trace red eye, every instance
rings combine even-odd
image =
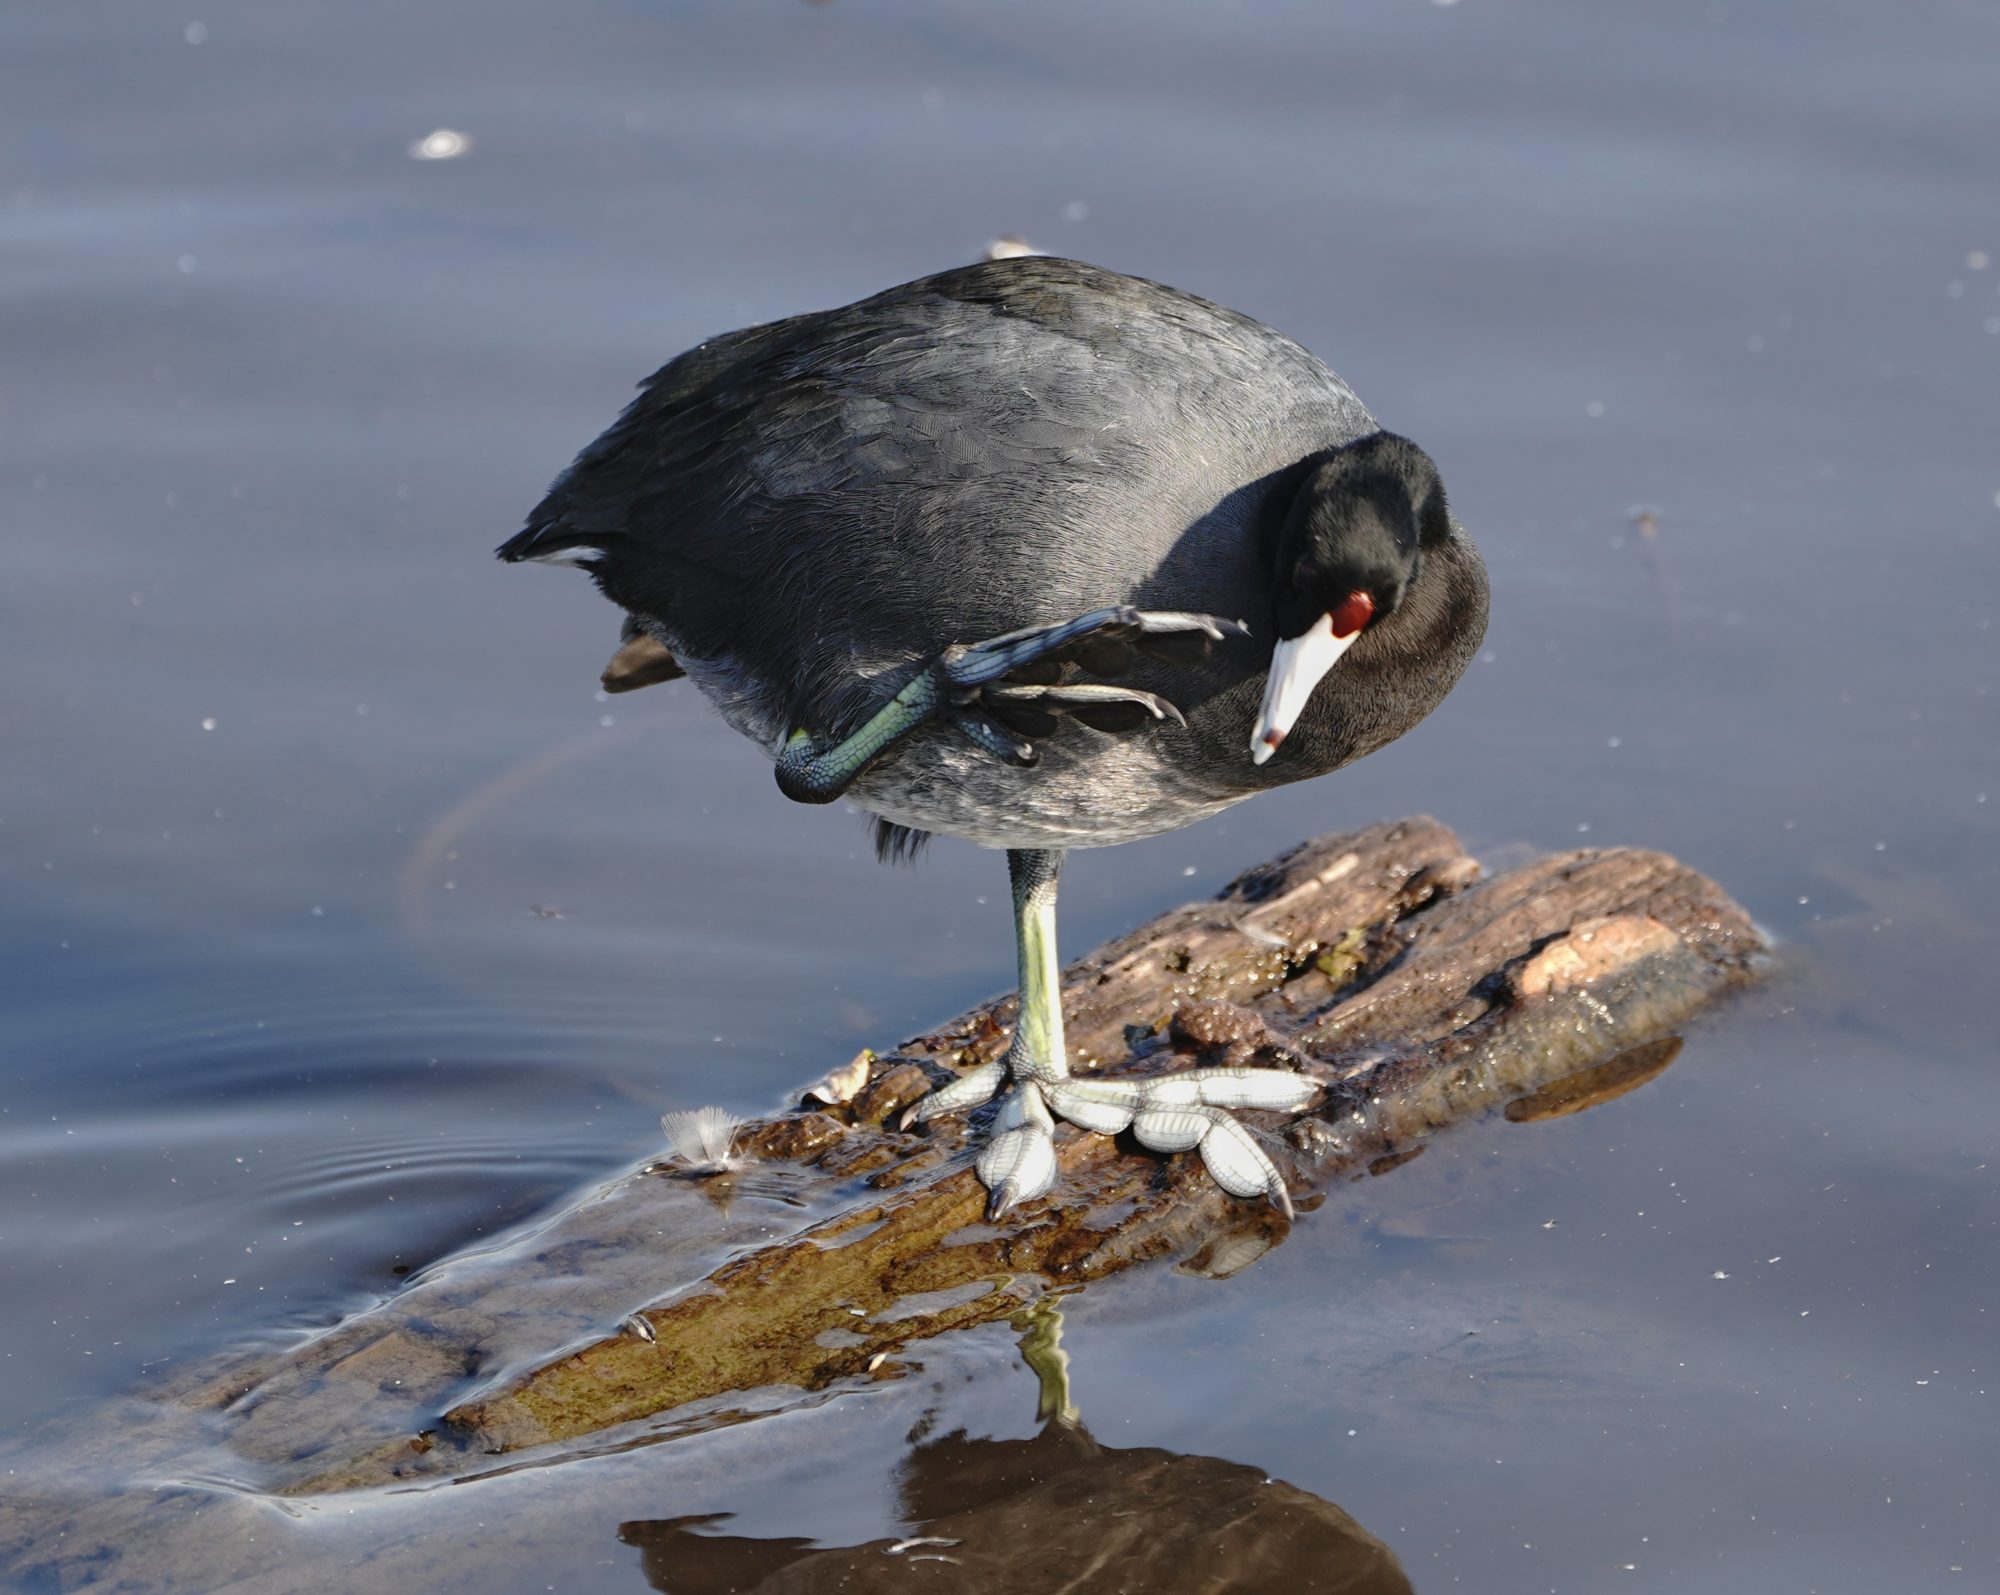
[[[1337,638],[1350,637],[1367,625],[1374,615],[1375,602],[1367,591],[1355,591],[1329,612],[1330,628],[1333,636]]]

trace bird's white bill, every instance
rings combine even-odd
[[[1276,644],[1260,712],[1251,743],[1252,762],[1260,765],[1270,759],[1303,711],[1314,688],[1359,636],[1359,630],[1343,638],[1333,635],[1331,614],[1323,614],[1303,635]]]

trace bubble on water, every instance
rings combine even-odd
[[[470,136],[453,129],[438,128],[411,144],[407,152],[410,158],[425,161],[440,161],[458,158],[468,153],[474,146]]]
[[[1989,255],[1984,250],[1973,250],[1968,252],[1965,258],[1965,265],[1967,270],[1976,272],[1985,271],[1990,266],[1991,262]]]
[[[197,46],[203,43],[208,36],[208,29],[206,24],[200,21],[191,21],[184,28],[184,39],[188,45]]]
[[[206,732],[212,732],[217,729],[218,721],[214,716],[203,718],[200,722],[200,728]]]
[[[1585,412],[1588,417],[1593,419],[1600,418],[1606,413],[1606,406],[1603,401],[1593,399],[1585,404]]]
[[[1089,206],[1086,201],[1079,199],[1067,202],[1064,206],[1062,214],[1065,221],[1072,222],[1081,222],[1089,216]]]

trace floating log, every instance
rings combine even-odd
[[[263,1490],[296,1495],[509,1470],[783,1410],[846,1383],[899,1377],[914,1345],[955,1328],[1011,1317],[1040,1295],[1169,1255],[1212,1275],[1234,1272],[1284,1236],[1287,1223],[1273,1208],[1220,1193],[1191,1154],[1165,1159],[1116,1138],[1060,1129],[1054,1194],[988,1225],[963,1116],[898,1132],[900,1110],[938,1082],[1003,1052],[1014,1000],[1007,997],[833,1078],[795,1109],[739,1131],[731,1171],[699,1179],[666,1163],[632,1172],[503,1246],[436,1265],[390,1300],[281,1355],[248,1358],[182,1388]],[[1752,977],[1763,945],[1747,916],[1712,883],[1661,854],[1621,849],[1564,853],[1486,879],[1442,824],[1422,817],[1314,840],[1073,963],[1063,978],[1073,1068],[1146,1073],[1203,1062],[1297,1067],[1324,1084],[1321,1100],[1301,1115],[1245,1115],[1266,1133],[1305,1214],[1338,1182],[1388,1172],[1449,1126],[1502,1109],[1519,1121],[1559,1115],[1635,1088],[1672,1062],[1675,1028],[1719,993]]]

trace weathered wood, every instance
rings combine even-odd
[[[953,1328],[1010,1316],[1041,1292],[1173,1253],[1210,1273],[1229,1273],[1282,1237],[1286,1222],[1268,1207],[1223,1196],[1188,1155],[1167,1160],[1110,1137],[1059,1131],[1059,1188],[997,1226],[986,1224],[962,1118],[907,1134],[883,1127],[930,1084],[1001,1052],[1013,999],[987,1005],[869,1065],[865,1084],[845,1103],[817,1104],[750,1126],[738,1140],[743,1170],[699,1181],[656,1168],[630,1174],[506,1248],[441,1265],[393,1299],[281,1357],[247,1360],[184,1394],[218,1413],[232,1451],[272,1490],[302,1493],[503,1469],[776,1410],[840,1382],[897,1377],[910,1345]],[[1069,967],[1063,998],[1076,1067],[1148,1071],[1221,1060],[1292,1064],[1324,1082],[1323,1100],[1300,1116],[1259,1115],[1300,1194],[1407,1161],[1441,1128],[1517,1101],[1516,1118],[1546,1117],[1634,1087],[1672,1060],[1666,1033],[1720,991],[1749,977],[1761,944],[1746,915],[1711,883],[1660,854],[1623,850],[1571,853],[1485,880],[1442,825],[1420,818],[1316,840],[1238,879],[1216,900],[1177,909]]]

